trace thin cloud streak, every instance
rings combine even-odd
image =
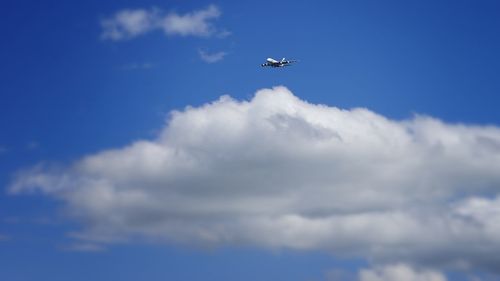
[[[119,69],[127,71],[136,70],[149,70],[155,67],[154,64],[147,62],[143,63],[132,63],[124,65]]]

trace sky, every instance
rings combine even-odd
[[[21,0],[4,2],[0,11],[0,78],[0,280],[222,280],[425,281],[487,281],[500,279],[500,114],[498,110],[500,87],[499,1],[249,1],[245,3],[233,1],[34,1]],[[261,68],[267,57],[299,60],[288,68]]]

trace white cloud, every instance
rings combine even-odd
[[[199,50],[198,52],[200,56],[201,59],[205,62],[209,63],[213,63],[217,62],[221,60],[225,57],[227,53],[225,52],[209,53],[203,50]]]
[[[393,265],[389,265],[382,267],[378,267],[374,269],[366,269],[361,271],[359,280],[362,281],[446,281],[447,279],[443,274],[436,271],[426,270],[422,270],[418,271],[404,264],[395,264]]]
[[[138,141],[126,147],[109,150],[84,157],[69,167],[55,168],[41,165],[19,173],[10,188],[11,193],[41,192],[64,201],[70,216],[82,222],[83,230],[74,236],[83,241],[104,243],[141,239],[194,244],[249,244],[270,248],[286,248],[330,251],[339,256],[365,257],[376,263],[403,262],[416,265],[466,269],[475,268],[498,270],[500,245],[500,172],[500,128],[445,123],[432,117],[417,116],[409,120],[395,121],[362,108],[347,110],[308,103],[299,99],[283,86],[259,91],[251,101],[236,101],[225,95],[213,103],[174,112],[162,132],[156,139]]]
[[[113,16],[102,20],[101,23],[102,31],[101,38],[115,41],[129,39],[139,36],[154,30],[162,30],[168,35],[208,37],[215,35],[222,37],[227,35],[229,31],[219,30],[213,25],[212,21],[220,17],[221,13],[218,7],[214,5],[210,5],[205,10],[199,10],[184,14],[179,14],[174,12],[166,13],[156,8],[150,9],[127,9],[119,11]]]

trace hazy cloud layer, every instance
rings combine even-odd
[[[38,166],[20,173],[9,190],[14,193],[28,193],[36,191],[61,200],[70,216],[82,222],[83,230],[73,234],[75,238],[94,243],[104,243],[139,239],[196,244],[251,244],[266,248],[285,248],[330,251],[340,256],[358,256],[368,258],[376,264],[403,263],[441,268],[476,268],[498,270],[500,245],[500,128],[445,123],[432,117],[418,116],[402,121],[392,120],[363,108],[347,110],[303,102],[283,86],[259,91],[251,101],[236,101],[225,95],[213,103],[174,112],[160,135],[154,140],[137,141],[126,147],[104,151],[84,157],[70,166],[61,168]],[[415,271],[402,266],[396,266],[365,271],[361,281],[385,280],[394,274],[409,274],[408,280],[443,280],[439,273]]]
[[[96,244],[92,243],[88,243],[84,242],[85,243],[76,243],[66,246],[61,247],[62,250],[80,252],[99,252],[104,251],[104,250],[103,246]]]
[[[212,21],[218,18],[222,14],[216,5],[210,5],[205,9],[199,10],[184,14],[179,14],[175,12],[166,13],[159,9],[125,9],[117,12],[112,17],[103,19],[101,22],[102,31],[101,38],[115,41],[129,39],[139,36],[154,30],[162,30],[168,35],[208,37],[215,35],[221,37],[227,36],[230,32],[223,30],[219,30],[213,25]]]

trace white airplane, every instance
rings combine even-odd
[[[268,66],[273,67],[279,67],[290,66],[292,62],[293,63],[298,61],[296,60],[287,60],[284,58],[280,61],[278,61],[272,58],[267,58],[266,63],[265,63],[260,66],[264,67]]]

